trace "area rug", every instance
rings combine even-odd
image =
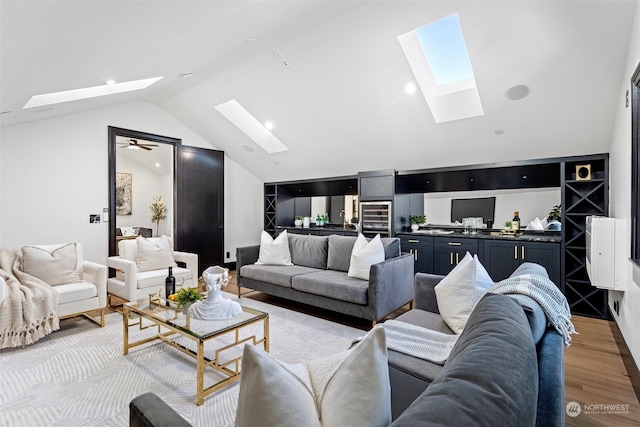
[[[129,421],[129,403],[132,398],[148,391],[156,393],[194,426],[230,426],[234,423],[239,387],[237,382],[205,398],[204,405],[198,407],[195,403],[196,396],[195,383],[196,379],[195,360],[162,342],[153,342],[131,349],[128,355],[123,355],[123,337],[122,314],[114,313],[105,316],[105,328],[99,328],[87,319],[62,324],[61,329],[30,346],[0,351],[0,426],[127,426]],[[347,349],[353,340],[363,335],[364,331],[243,297],[242,303],[250,307],[268,312],[270,316],[270,353],[280,360],[291,363],[313,360]],[[130,340],[139,339],[151,331],[131,328]],[[208,374],[206,384],[216,380],[215,374]],[[229,294],[224,296],[237,300]],[[256,325],[258,333],[262,326]]]

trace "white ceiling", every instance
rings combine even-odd
[[[0,1],[1,99],[1,126],[5,126],[132,101],[143,101],[157,104],[263,181],[271,181],[349,175],[362,171],[382,169],[403,170],[604,152],[608,151],[617,104],[624,99],[621,84],[636,1],[451,1],[267,1]],[[403,87],[414,79],[396,36],[453,13],[459,14],[485,114],[480,117],[436,124],[420,94],[406,95]],[[21,110],[32,95],[99,85],[112,78],[119,82],[160,76],[165,79],[144,90],[30,110]],[[268,155],[216,111],[213,107],[234,97],[259,120],[274,122],[273,134],[289,147],[290,151]],[[519,83],[531,87],[530,96],[518,102],[504,97],[508,88]],[[272,56],[271,51],[278,48],[291,64],[287,69]],[[193,72],[191,79],[181,79],[180,74]],[[251,153],[242,148],[243,144],[255,148]]]

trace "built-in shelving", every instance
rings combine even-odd
[[[571,159],[562,163],[563,180],[562,185],[562,199],[563,213],[562,222],[564,251],[562,260],[564,280],[564,286],[563,290],[573,314],[606,319],[608,315],[606,291],[592,287],[586,271],[586,217],[593,215],[608,216],[608,155],[598,155]],[[589,179],[577,179],[576,167],[588,165],[591,172]]]

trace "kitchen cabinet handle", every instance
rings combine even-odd
[[[514,259],[517,260],[518,258],[517,244],[516,246],[515,244],[514,249]]]
[[[456,253],[456,264],[460,263],[459,262],[459,253]]]
[[[448,242],[448,245],[455,246],[461,246],[461,243],[459,242]]]
[[[420,241],[418,240],[410,239],[409,238],[408,243],[420,243]]]
[[[524,244],[521,248],[521,256],[522,260],[525,260],[525,248]]]
[[[451,252],[450,255],[450,264],[453,265],[453,252]]]

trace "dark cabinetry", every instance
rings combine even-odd
[[[433,273],[437,274],[446,275],[463,259],[467,251],[473,255],[478,253],[478,240],[467,238],[456,238],[434,237],[434,248]]]
[[[360,201],[390,201],[393,199],[395,191],[395,171],[391,170],[382,170],[384,171],[364,172],[358,173],[358,192]]]
[[[402,252],[408,252],[412,254],[414,259],[414,272],[433,272],[433,267],[434,254],[433,247],[433,237],[419,236],[421,237],[407,237],[403,236],[401,239],[401,248]]]
[[[546,268],[550,278],[556,285],[560,286],[560,244],[552,242],[519,242],[503,240],[485,240],[483,243],[484,248],[483,253],[483,264],[494,281],[499,281],[508,277],[518,266],[524,262],[533,262],[541,265]]]

